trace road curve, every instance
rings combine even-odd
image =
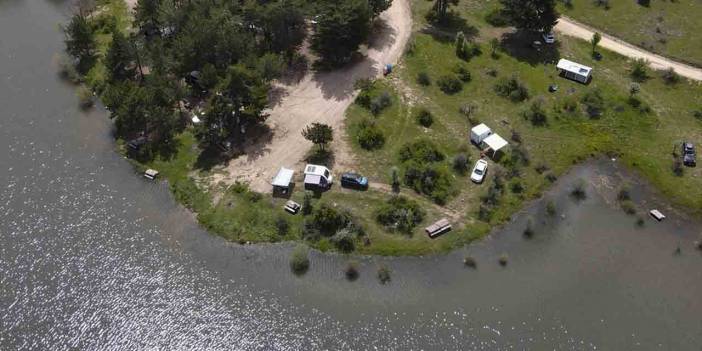
[[[647,60],[652,68],[658,70],[664,70],[672,67],[678,74],[693,80],[702,81],[702,69],[672,60],[668,58],[650,52],[635,46],[613,36],[600,32],[602,39],[599,46],[634,59],[642,58]],[[589,41],[597,30],[567,17],[560,17],[558,23],[554,29],[563,34],[583,39]]]

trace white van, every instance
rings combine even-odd
[[[333,176],[331,172],[327,167],[319,165],[309,164],[305,166],[304,175],[305,175],[304,182],[305,189],[327,189],[331,187],[333,183]]]

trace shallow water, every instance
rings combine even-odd
[[[547,349],[588,350],[593,349],[698,350],[702,334],[702,255],[691,247],[700,232],[700,221],[675,212],[642,186],[635,200],[645,209],[657,207],[671,216],[661,224],[647,218],[643,227],[610,204],[618,178],[629,176],[614,162],[601,160],[577,168],[560,180],[549,197],[557,203],[558,217],[545,217],[542,203],[536,202],[484,241],[446,255],[418,258],[361,258],[361,277],[348,283],[341,272],[346,260],[344,256],[313,254],[311,271],[297,278],[288,269],[289,245],[240,246],[228,243],[199,229],[189,214],[173,202],[165,184],[149,183],[133,172],[127,162],[115,154],[107,115],[98,108],[86,114],[78,110],[73,88],[57,79],[54,56],[62,47],[58,24],[65,21],[65,4],[60,2],[0,0],[0,147],[7,151],[0,155],[0,350],[135,349],[348,350],[369,349]],[[577,202],[566,194],[577,177],[590,180],[586,200]],[[380,262],[392,268],[392,282],[379,285],[374,274]],[[522,234],[528,216],[535,219],[535,236],[527,241]],[[478,269],[463,268],[462,259],[468,254],[477,259]],[[510,262],[503,268],[496,261],[505,252]]]

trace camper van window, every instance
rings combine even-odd
[[[325,170],[324,174],[325,178],[328,178],[329,176],[330,175],[328,170]]]

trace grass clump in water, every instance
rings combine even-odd
[[[571,196],[577,200],[583,200],[587,197],[585,187],[585,181],[582,179],[578,179],[574,184],[572,189],[571,192]]]
[[[474,258],[470,256],[466,256],[463,260],[464,265],[467,267],[472,268],[476,268],[477,266],[477,262]]]
[[[504,267],[505,266],[508,264],[508,255],[505,253],[501,255],[498,260],[499,264]]]
[[[302,275],[306,273],[309,268],[310,262],[308,257],[309,251],[306,247],[302,245],[298,245],[293,251],[290,260],[290,266],[293,273],[297,275]]]
[[[358,263],[355,261],[350,261],[345,268],[344,271],[345,276],[348,281],[354,281],[359,278]]]
[[[378,268],[377,277],[381,284],[385,284],[391,281],[391,273],[390,269],[386,266],[382,265]]]
[[[546,205],[546,213],[550,216],[555,216],[556,214],[556,206],[554,201],[553,200],[549,200]]]

